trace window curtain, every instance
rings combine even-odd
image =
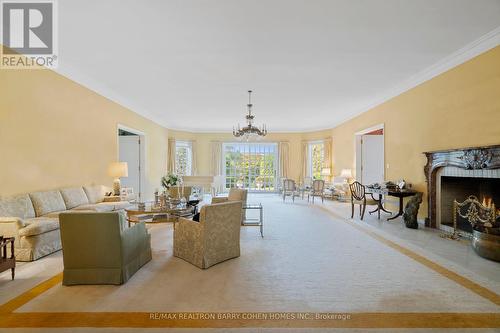
[[[308,158],[309,160],[309,142],[305,141],[303,141],[301,145],[301,153],[302,163],[301,178],[300,180],[303,184],[306,177],[310,177],[309,174],[309,169],[308,167],[309,163]]]
[[[289,143],[287,142],[279,142],[279,177],[282,178],[288,178],[289,172]]]
[[[222,142],[216,141],[212,142],[211,143],[211,149],[212,153],[211,158],[211,174],[214,176],[218,176],[222,175]]]
[[[332,159],[332,140],[333,139],[329,138],[324,141],[324,158],[323,167],[325,168],[329,168],[331,171]]]
[[[176,157],[176,140],[174,139],[169,139],[168,142],[168,172],[171,173],[175,173],[176,171],[176,167],[175,163]]]
[[[195,140],[194,139],[191,143],[191,175],[194,176],[198,175],[197,164],[197,141]]]

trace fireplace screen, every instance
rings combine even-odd
[[[441,179],[441,224],[447,225],[453,227],[455,221],[458,230],[472,233],[472,226],[468,219],[461,216],[456,216],[454,209],[454,202],[462,203],[466,201],[472,196],[484,207],[488,208],[494,205],[500,205],[500,179],[496,178],[462,177],[455,177],[443,176]]]

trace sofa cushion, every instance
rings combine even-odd
[[[66,207],[63,198],[59,190],[53,190],[55,191],[35,192],[30,194],[30,198],[31,198],[36,215],[38,217],[45,215],[52,212],[62,211],[66,210]]]
[[[28,194],[24,194],[20,195],[5,197],[0,197],[0,216],[9,217],[18,217],[22,219],[27,218],[31,218],[35,217],[35,213],[32,202]]]
[[[34,236],[42,234],[50,231],[59,229],[59,221],[57,218],[37,217],[38,218],[33,218],[25,220],[27,225],[19,230],[19,236]]]
[[[88,203],[92,204],[99,203],[103,201],[105,195],[106,189],[107,188],[102,185],[93,185],[89,186],[84,186],[83,188],[85,192],[88,199]]]
[[[71,210],[62,210],[64,211],[60,211],[52,212],[42,216],[42,217],[49,218],[59,218],[59,214],[63,213],[64,212],[71,212]]]
[[[60,191],[64,201],[67,209],[71,209],[75,207],[89,203],[89,201],[83,187],[77,187],[75,188],[69,188],[61,189]]]
[[[77,212],[84,211],[105,212],[110,212],[114,210],[114,205],[108,205],[113,203],[100,203],[98,204],[92,204],[82,205],[74,208],[70,211],[79,211]]]

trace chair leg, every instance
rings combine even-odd
[[[361,220],[363,220],[364,215],[366,207],[366,204],[363,204],[362,206],[363,208],[362,209]]]
[[[321,196],[322,202],[323,203],[324,203],[324,199],[323,195]]]
[[[352,210],[351,219],[353,219],[354,215],[354,203],[351,201]]]

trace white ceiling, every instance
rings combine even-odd
[[[500,26],[500,0],[302,0],[217,0],[205,1],[179,0],[173,1],[59,0],[59,72],[111,99],[169,128],[197,131],[228,131],[237,123],[244,124],[248,88],[254,90],[254,108],[257,126],[265,121],[270,131],[305,131],[330,128],[358,114],[434,64]]]

